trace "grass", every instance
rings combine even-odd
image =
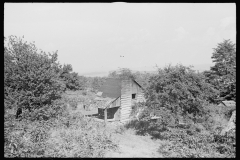
[[[154,139],[159,139],[162,141],[160,142],[158,152],[165,157],[170,158],[178,157],[187,158],[202,158],[206,157],[210,158],[214,157],[225,158],[231,158],[235,157],[235,132],[233,131],[227,135],[223,136],[220,135],[220,131],[225,127],[228,121],[227,117],[225,116],[227,112],[225,108],[220,108],[214,105],[205,106],[208,110],[208,115],[204,115],[203,117],[199,117],[195,119],[195,123],[189,121],[184,125],[178,125],[172,126],[167,123],[163,125],[164,120],[159,119],[155,121],[147,120],[140,119],[140,121],[134,120],[131,121],[124,126],[127,129],[134,129],[137,135],[150,135]]]
[[[153,139],[160,140],[159,145],[158,152],[165,157],[186,157],[190,158],[217,157],[224,158],[235,157],[235,133],[234,131],[224,136],[219,135],[222,128],[224,128],[228,121],[226,116],[227,110],[213,105],[211,106],[207,106],[208,112],[208,116],[197,118],[196,123],[192,123],[188,125],[166,126],[162,125],[161,120],[139,120],[141,121],[133,120],[123,125],[119,125],[112,130],[107,127],[100,121],[96,121],[92,118],[84,117],[80,109],[76,107],[80,104],[87,103],[94,100],[95,94],[90,92],[82,91],[71,92],[67,91],[59,103],[54,104],[60,106],[60,108],[65,108],[58,117],[45,120],[32,121],[28,120],[15,120],[15,118],[13,110],[6,111],[4,115],[5,120],[4,125],[4,156],[7,157],[104,157],[106,152],[118,149],[117,139],[112,139],[112,134],[116,134],[118,139],[120,135],[124,137],[129,130],[134,130],[134,134],[148,137],[149,135]],[[126,143],[134,139],[126,139]]]
[[[62,105],[63,108],[65,106],[65,110],[59,115],[55,118],[51,118],[47,120],[38,120],[32,121],[23,119],[21,120],[15,120],[14,116],[10,114],[5,114],[4,139],[4,157],[104,157],[105,152],[108,150],[113,150],[117,148],[117,143],[111,138],[111,134],[106,129],[104,123],[98,122],[91,118],[84,117],[79,111],[75,109],[77,104],[83,100],[85,101],[89,100],[88,95],[84,96],[80,91],[76,92],[69,92],[62,97],[61,102],[54,105]],[[71,104],[68,106],[64,104]]]

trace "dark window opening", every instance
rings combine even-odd
[[[132,99],[135,99],[136,98],[136,94],[132,94]]]

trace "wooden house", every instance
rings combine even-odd
[[[143,92],[143,89],[140,84],[133,79],[122,79],[108,78],[105,82],[100,88],[100,92],[102,92],[102,96],[101,97],[105,98],[109,98],[109,99],[106,104],[106,105],[103,106],[98,108],[98,112],[100,117],[104,117],[105,121],[110,121],[108,120],[117,121],[124,121],[129,120],[132,109],[132,105],[137,102],[144,102],[145,100]]]

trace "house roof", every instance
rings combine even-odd
[[[102,97],[104,97],[117,98],[121,96],[121,81],[125,79],[109,78],[105,81],[105,83],[100,87],[99,91],[102,92]],[[142,88],[142,87],[136,80],[132,79],[130,79],[134,82],[140,87]]]
[[[94,99],[101,102],[100,104],[99,102],[98,108],[100,108],[104,109],[108,107],[109,107],[109,105],[116,99],[114,98],[108,98],[110,97],[103,98],[97,97]]]
[[[136,79],[132,79],[139,87],[143,89],[143,87],[142,87],[140,82],[135,80]]]
[[[103,91],[102,96],[103,97],[118,98],[121,94],[121,79],[109,78],[105,81],[105,83],[100,87],[99,91],[100,90],[102,93]]]

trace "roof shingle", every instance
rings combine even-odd
[[[102,95],[102,97],[119,98],[117,97],[121,96],[121,81],[120,79],[108,78],[105,83],[101,86],[99,90],[101,91],[99,92],[103,92]]]

